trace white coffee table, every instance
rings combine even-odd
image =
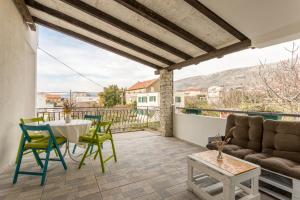
[[[188,180],[187,182],[189,190],[193,192],[202,199],[209,200],[234,200],[238,195],[243,200],[260,200],[260,195],[258,191],[258,181],[261,170],[260,166],[248,162],[223,153],[223,161],[217,161],[217,151],[211,150],[213,151],[207,151],[194,154],[188,156]]]

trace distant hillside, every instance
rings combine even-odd
[[[196,76],[191,77],[175,81],[175,90],[183,90],[191,87],[196,88],[207,88],[213,86],[236,87],[242,86],[246,88],[255,88],[259,86],[261,84],[260,79],[258,75],[259,71],[259,66],[254,66],[250,67],[247,67],[228,70],[208,75],[204,75]]]

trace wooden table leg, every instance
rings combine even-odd
[[[292,200],[299,200],[300,198],[300,180],[294,179],[293,180],[293,189]]]
[[[255,178],[254,176],[251,180],[251,188],[252,194],[256,195],[257,194],[259,193],[259,180],[258,182],[259,179],[257,175]]]
[[[188,163],[188,182],[187,186],[189,191],[192,191],[192,187],[191,189],[190,184],[192,184],[193,178],[193,166],[192,165]]]
[[[223,194],[224,200],[235,200],[235,186],[229,179],[228,181],[224,181],[223,184]]]

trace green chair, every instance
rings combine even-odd
[[[111,159],[114,158],[115,162],[117,162],[117,160],[115,148],[113,139],[111,129],[112,122],[98,122],[93,134],[87,134],[80,137],[79,141],[83,143],[87,143],[89,145],[88,146],[79,165],[79,169],[81,168],[88,153],[90,148],[94,145],[98,146],[97,147],[97,151],[95,151],[94,159],[96,159],[96,158],[99,154],[101,167],[104,174],[105,170],[104,164]],[[106,141],[110,141],[112,147],[113,155],[112,155],[105,159],[103,157],[101,145]],[[92,155],[91,153],[89,156]],[[103,132],[100,131],[103,130]]]
[[[41,117],[36,117],[38,118],[22,118],[20,119],[21,123],[21,124],[38,123],[43,123],[44,121],[45,120]],[[44,137],[44,134],[37,132],[29,132],[29,134],[32,140],[35,140],[40,139]],[[23,142],[24,139],[23,132],[19,143],[18,152],[17,154],[15,163],[17,163],[18,159],[19,159],[19,155],[21,150],[21,146]],[[24,155],[29,153],[32,151],[27,151],[23,153],[25,154]]]
[[[91,127],[90,128],[89,133],[93,134],[94,130],[95,131],[97,124],[97,122],[100,122],[102,117],[100,116],[102,115],[85,115],[84,118],[86,120],[91,120],[93,122]],[[76,144],[75,144],[72,151],[73,155],[75,153],[77,146]],[[93,151],[93,145],[90,150],[90,153],[94,152]]]
[[[37,125],[39,126],[19,124],[22,130],[22,136],[23,138],[21,146],[21,150],[18,156],[18,159],[13,180],[14,185],[17,181],[19,174],[30,175],[42,176],[41,185],[44,185],[49,161],[58,161],[62,162],[62,165],[66,171],[67,167],[59,147],[65,143],[66,143],[66,139],[62,137],[55,137],[49,125]],[[24,151],[28,150],[32,150],[33,154],[39,165],[42,169],[42,172],[20,171],[20,168],[23,156]],[[32,131],[39,131],[48,132],[48,135],[34,141],[28,133]],[[47,153],[45,158],[40,158],[37,152],[39,150],[43,150]],[[50,152],[55,149],[58,154],[58,158],[50,158]],[[41,160],[46,160],[43,164]]]

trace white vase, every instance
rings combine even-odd
[[[65,113],[65,123],[70,123],[71,121],[71,113],[67,113],[66,115]]]

